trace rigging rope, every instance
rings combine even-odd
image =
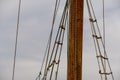
[[[68,10],[69,4],[70,6],[69,0],[67,0],[63,13],[59,27],[59,29],[58,29],[54,44],[50,55],[51,46],[51,42],[52,38],[53,28],[55,21],[59,5],[60,0],[56,0],[55,8],[54,13],[52,27],[50,35],[48,42],[48,43],[45,54],[42,65],[40,72],[37,78],[35,79],[38,80],[36,79],[42,80],[40,79],[45,80],[47,79],[52,80],[53,78],[53,72],[55,72],[54,69],[56,63],[57,70],[56,68],[55,80],[57,80],[58,72],[59,65],[60,59],[62,48],[63,41],[65,28],[67,26],[68,12],[69,8]],[[104,11],[104,0],[103,3],[103,28],[104,26],[103,31],[103,39],[97,22],[97,18],[96,18],[92,4],[90,0],[86,0],[88,9],[89,17],[91,18],[89,18],[91,26],[92,33],[94,42],[95,48],[98,64],[99,69],[99,73],[101,77],[101,80],[103,80],[103,74],[105,78],[105,80],[107,80],[107,75],[111,75],[112,76],[112,80],[114,80],[114,79],[110,65],[108,59],[105,48],[105,28]],[[41,79],[41,76],[40,78],[41,72],[43,68],[44,62],[45,64],[44,73]],[[107,63],[109,68],[110,69],[110,73],[108,72],[107,74],[106,69],[107,66],[106,63]],[[104,56],[103,56],[101,49],[102,47],[104,51],[103,50]],[[59,50],[59,55],[58,53]],[[49,78],[46,77],[48,76]],[[101,41],[101,45],[100,43]],[[46,63],[45,61],[46,59]],[[107,62],[106,61],[107,59]]]
[[[60,0],[56,0],[55,8],[53,17],[52,26],[52,27],[49,39],[48,46],[48,52],[46,53],[48,53],[46,62],[45,69],[46,71],[48,60],[48,59],[50,51],[51,43],[53,31],[54,24],[55,22],[58,9],[59,8]],[[44,72],[44,74],[45,74],[45,73]]]
[[[16,56],[17,50],[18,38],[19,26],[20,14],[21,2],[21,0],[19,0],[18,15],[17,22],[16,37],[15,44],[14,56],[13,69],[12,80],[14,80],[15,71],[16,61]]]
[[[104,47],[105,45],[105,2],[106,1],[102,0],[103,8],[103,37]]]
[[[56,0],[54,12],[52,24],[52,26],[49,38],[47,45],[46,51],[45,52],[44,59],[43,59],[41,68],[39,74],[36,78],[36,80],[38,79],[41,80],[42,79],[42,80],[46,79],[48,72],[49,67],[55,64],[53,63],[56,63],[56,59],[55,61],[57,54],[57,50],[58,52],[59,45],[61,45],[59,54],[58,63],[56,64],[58,64],[56,72],[56,76],[55,79],[57,80],[57,77],[59,65],[60,59],[62,48],[64,33],[64,29],[63,31],[64,28],[64,24],[66,27],[66,22],[67,18],[66,13],[67,15],[68,0],[67,0],[63,13],[59,27],[56,37],[55,42],[53,46],[53,48],[50,56],[51,43],[52,41],[52,36],[55,22],[58,10],[60,4],[60,0]],[[51,77],[50,79],[52,79],[52,74],[54,66],[53,68],[52,66],[51,75],[50,73]],[[51,62],[53,58],[53,54],[54,54],[54,58],[53,62]],[[44,74],[42,74],[42,73],[43,68],[44,66],[44,72],[43,70]],[[43,76],[41,79],[41,75],[43,75]],[[62,26],[63,24],[63,27],[60,26]],[[49,64],[48,62],[49,59]],[[60,39],[62,38],[62,40]],[[57,44],[57,48],[56,46]],[[54,50],[56,49],[56,51]],[[62,34],[62,37],[61,36]],[[61,40],[61,43],[60,41]],[[54,52],[55,51],[55,54]]]
[[[107,55],[105,48],[105,41],[104,43],[105,39],[104,37],[104,41],[101,35],[99,27],[97,21],[94,11],[91,1],[92,0],[86,0],[88,9],[89,17],[91,18],[89,18],[91,26],[92,34],[94,42],[96,54],[98,63],[99,71],[100,77],[101,75],[101,80],[104,80],[102,79],[106,80],[110,79],[108,77],[108,75],[111,75],[111,79],[114,80],[114,78],[110,65]],[[104,10],[103,12],[103,19],[104,17]],[[109,71],[106,71],[106,69],[107,67]],[[103,26],[105,24],[103,21]],[[105,37],[104,34],[103,36]],[[104,31],[103,33],[105,33]],[[103,7],[104,9],[104,6]]]
[[[103,8],[103,12],[102,10],[103,14],[103,37],[104,49],[104,57],[107,57],[105,53],[105,46],[106,48],[105,41],[105,1],[103,0],[102,1],[103,6],[102,4]],[[106,74],[106,60],[104,60],[105,72]],[[105,76],[106,80],[107,80],[107,76]]]
[[[66,12],[67,6],[67,5],[66,3],[64,14],[63,12],[63,17],[61,21],[61,25],[60,23],[59,28],[61,29],[60,34],[58,39],[58,43],[60,41],[60,37],[61,39],[61,43],[59,43],[58,44],[61,44],[60,49],[58,61],[57,71],[55,72],[58,72],[59,63],[61,54],[63,41],[64,37],[65,30],[65,26],[67,26],[66,23],[68,15],[67,17],[67,10]],[[55,60],[56,59],[59,46],[60,45],[57,45],[57,48],[55,52],[54,59]],[[53,65],[50,77],[50,80],[52,79],[52,74],[54,66],[55,65]],[[56,73],[56,79],[55,80],[57,79],[57,74],[59,73]],[[62,32],[63,29],[63,34]],[[62,35],[61,36],[61,34],[62,34]]]
[[[52,27],[50,35],[50,40],[49,44],[47,57],[45,66],[44,75],[46,75],[47,65],[48,67],[47,63],[48,65],[48,60],[49,56],[51,43],[53,30],[54,25],[56,18],[59,6],[60,2],[60,0],[56,0],[55,8],[54,12],[53,19]]]

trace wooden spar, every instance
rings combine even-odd
[[[82,48],[83,32],[83,12],[84,0],[70,0],[70,23],[69,30],[68,45],[68,69],[67,80],[82,80]]]

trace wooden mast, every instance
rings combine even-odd
[[[82,80],[82,48],[83,32],[83,12],[84,0],[70,0],[70,23],[69,30],[68,45],[68,72],[67,76],[68,76],[67,80]]]

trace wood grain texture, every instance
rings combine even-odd
[[[71,0],[70,13],[70,20],[69,33],[68,42],[69,40],[68,45],[68,76],[67,80],[82,80],[82,51],[83,35],[83,8],[84,4],[83,0]]]

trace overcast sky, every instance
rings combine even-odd
[[[15,80],[35,80],[36,76],[38,75],[43,57],[47,42],[48,37],[50,32],[53,13],[54,8],[55,0],[22,0],[21,10],[20,19],[20,25],[18,41],[18,45],[17,56],[16,65]],[[17,18],[18,4],[18,0],[0,0],[0,80],[11,80],[12,75],[13,57],[14,53],[15,35]],[[120,78],[120,49],[120,1],[118,0],[105,0],[105,7],[106,37],[106,47],[108,55],[110,59],[110,63],[114,74],[115,80],[119,80]],[[86,4],[85,2],[84,13],[84,29],[83,58],[83,80],[98,80],[99,77],[98,72],[98,67],[94,48],[91,33],[90,27],[88,19],[88,13],[86,8]],[[65,80],[66,78],[66,66],[67,62],[66,55],[66,43],[67,45],[66,38],[65,39],[64,47],[63,51],[61,63],[60,72],[60,80]],[[92,0],[98,20],[99,21],[101,22],[102,18],[102,8],[101,1],[99,0]],[[65,0],[61,0],[61,3],[58,15],[58,17],[60,17],[63,9]]]

